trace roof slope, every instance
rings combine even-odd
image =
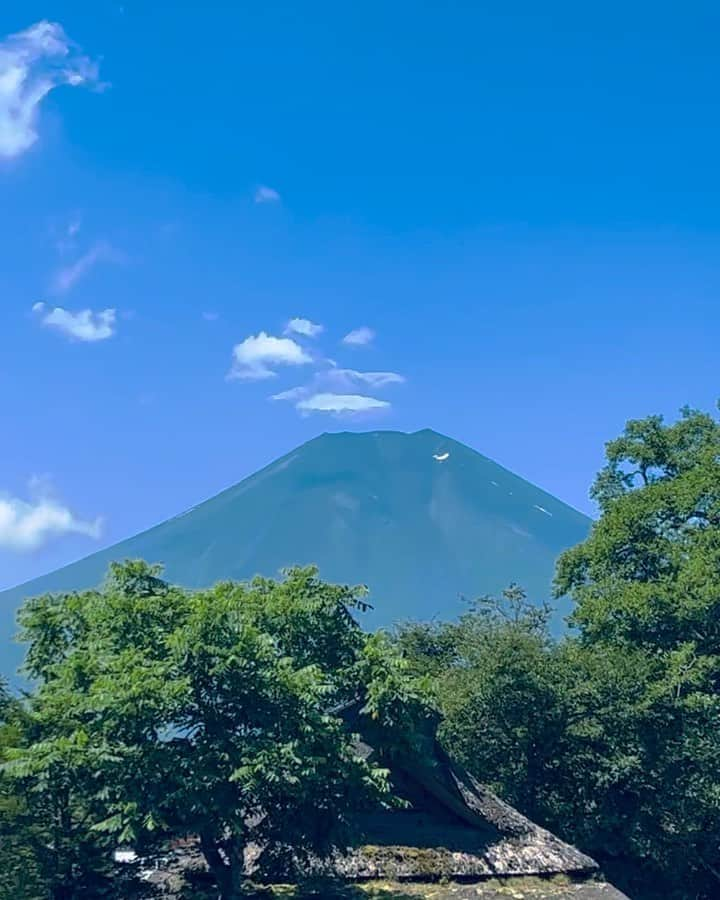
[[[363,713],[363,702],[359,698],[333,710],[355,737],[356,753],[388,769],[393,793],[403,803],[396,808],[377,808],[356,814],[352,844],[324,858],[286,857],[284,863],[274,854],[265,867],[263,847],[252,842],[245,849],[246,873],[251,879],[293,881],[299,876],[327,876],[352,884],[375,883],[387,886],[372,895],[410,899],[427,895],[401,888],[423,882],[443,882],[448,893],[433,890],[432,897],[456,897],[457,889],[451,882],[488,883],[472,890],[472,896],[494,898],[505,894],[505,879],[536,879],[522,896],[541,898],[576,898],[580,900],[622,900],[625,896],[600,880],[596,861],[532,822],[496,796],[448,757],[436,739],[439,717],[431,712],[413,738],[412,745],[400,750],[382,724]],[[178,897],[187,875],[211,878],[195,837],[176,841],[173,851],[154,873],[153,879],[167,887],[174,882]],[[338,897],[363,896],[362,892],[339,890],[326,894]],[[560,885],[546,879],[560,875],[567,877]]]
[[[573,897],[621,899],[623,895],[597,879],[598,867],[593,859],[526,818],[477,781],[446,754],[436,739],[438,716],[428,715],[421,730],[414,735],[413,747],[401,751],[381,724],[364,714],[360,698],[334,710],[355,736],[357,753],[389,770],[393,794],[404,803],[396,808],[374,809],[356,814],[353,843],[325,858],[288,859],[278,868],[279,858],[273,855],[268,872],[265,867],[262,847],[251,842],[245,853],[246,874],[262,882],[269,876],[292,882],[301,870],[303,876],[330,876],[348,882],[481,882],[508,878],[568,876]],[[160,881],[169,879],[174,869],[182,881],[182,872],[208,872],[195,838],[177,842],[171,864],[157,874]],[[527,896],[556,896],[555,891]],[[589,887],[587,892],[575,890],[583,883]],[[472,893],[484,897],[482,889]],[[496,895],[489,889],[487,897]],[[410,896],[400,892],[394,896]]]
[[[348,707],[343,714],[348,727],[361,732],[360,750],[363,756],[389,768],[394,793],[405,802],[405,808],[375,811],[358,816],[358,840],[347,852],[332,859],[332,868],[345,878],[406,880],[483,878],[528,875],[546,876],[560,874],[585,877],[598,869],[594,860],[529,820],[481,784],[447,755],[435,737],[436,721],[428,720],[425,734],[420,736],[417,751],[387,754],[383,748],[390,745],[381,727],[361,715],[357,703]]]

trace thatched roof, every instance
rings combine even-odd
[[[332,861],[338,874],[351,879],[384,878],[418,880],[441,878],[480,878],[515,875],[590,874],[598,869],[594,860],[530,821],[481,784],[446,754],[435,737],[435,723],[430,721],[417,751],[384,753],[382,729],[360,714],[358,703],[342,711],[348,725],[362,736],[359,752],[390,768],[393,789],[407,807],[362,814],[358,817],[358,838],[354,846]]]
[[[334,712],[344,717],[349,730],[362,736],[356,745],[358,753],[389,769],[394,794],[404,802],[401,808],[380,809],[357,814],[356,838],[350,846],[326,859],[302,859],[303,875],[330,875],[355,884],[366,882],[410,883],[427,882],[488,882],[487,891],[478,887],[476,896],[491,898],[498,896],[490,887],[501,879],[538,876],[548,886],[547,876],[562,875],[571,877],[565,894],[561,889],[527,893],[527,897],[571,897],[575,900],[623,900],[624,895],[596,879],[599,870],[594,860],[527,819],[481,784],[446,754],[436,739],[436,722],[429,718],[414,747],[400,752],[381,727],[362,713],[359,701]],[[207,870],[195,840],[191,839],[175,849],[173,865],[159,867],[152,880],[169,884],[184,872]],[[251,844],[246,850],[246,873],[251,877],[263,875],[263,848]],[[287,873],[290,877],[294,870],[291,862]],[[456,890],[448,888],[448,898]],[[391,896],[409,896],[402,892]]]

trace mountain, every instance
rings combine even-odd
[[[531,599],[548,599],[555,561],[561,551],[585,538],[591,523],[587,517],[466,446],[428,429],[410,434],[388,431],[324,434],[207,501],[151,529],[58,570],[0,594],[0,672],[10,676],[20,661],[21,648],[11,643],[15,613],[23,598],[41,593],[94,587],[102,581],[110,561],[136,557],[164,564],[167,579],[191,587],[206,586],[222,578],[245,579],[259,573],[272,576],[289,564],[319,564],[321,576],[327,580],[367,584],[374,609],[361,619],[370,628],[407,618],[453,617],[463,609],[462,595],[470,598],[500,591],[514,580],[526,589]],[[559,630],[569,605],[561,602],[553,626]]]

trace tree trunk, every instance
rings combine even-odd
[[[233,882],[233,873],[230,866],[223,859],[217,843],[211,834],[207,832],[200,832],[200,839],[201,850],[211,872],[216,881],[220,894],[221,900],[234,900],[236,894]]]
[[[245,878],[244,849],[243,843],[235,837],[227,843],[227,851],[229,863],[231,871],[231,880],[232,888],[234,892],[233,896],[240,896]]]

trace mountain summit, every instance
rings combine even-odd
[[[323,434],[218,495],[157,526],[52,573],[0,594],[0,640],[4,673],[9,675],[19,662],[20,648],[10,649],[14,615],[23,598],[46,592],[90,588],[100,583],[111,561],[134,557],[164,564],[167,579],[189,587],[207,586],[220,579],[246,579],[258,573],[272,576],[291,564],[317,564],[326,580],[367,584],[374,609],[362,617],[363,624],[373,627],[408,618],[454,617],[463,610],[462,598],[499,592],[513,580],[525,588],[531,599],[548,599],[556,559],[561,551],[585,538],[591,523],[587,517],[473,450],[429,429],[409,434],[390,431]],[[561,605],[555,617],[559,628],[568,606]]]

